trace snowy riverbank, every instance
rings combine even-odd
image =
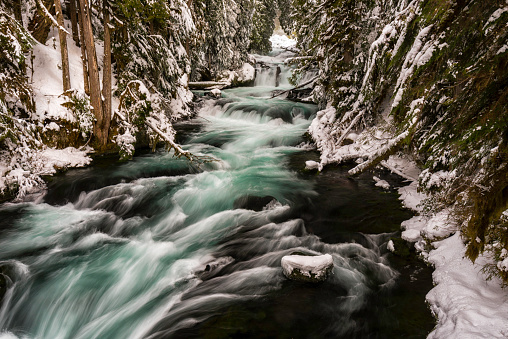
[[[428,338],[506,338],[508,334],[508,297],[505,290],[501,289],[501,281],[495,277],[490,281],[482,269],[490,259],[482,255],[473,264],[465,255],[465,246],[461,238],[460,230],[447,209],[432,213],[424,209],[428,196],[418,191],[418,180],[421,173],[416,164],[404,156],[393,155],[379,164],[408,180],[409,184],[398,190],[404,206],[415,211],[418,215],[402,223],[402,239],[413,243],[417,251],[426,261],[434,266],[433,280],[436,286],[428,293],[426,298],[437,321],[436,329],[429,334]],[[327,164],[345,161],[354,161],[358,164],[362,164],[387,146],[394,137],[388,123],[366,130],[359,134],[351,133],[347,136],[348,145],[338,146],[331,136],[335,113],[333,107],[319,112],[309,129],[321,153],[321,162],[307,164],[321,169]]]

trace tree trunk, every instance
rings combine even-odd
[[[88,68],[91,104],[93,108],[94,115],[96,120],[94,126],[94,134],[97,138],[99,145],[102,147],[107,144],[108,131],[105,127],[105,119],[102,104],[102,100],[99,75],[98,66],[96,57],[95,44],[92,30],[90,14],[87,1],[85,0],[79,0],[80,11],[82,15],[84,39],[83,43],[84,43],[86,50],[88,64]]]
[[[13,10],[15,17],[16,21],[17,21],[23,26],[22,14],[21,9],[21,0],[14,0],[13,3]]]
[[[80,46],[80,42],[78,28],[77,16],[76,7],[76,0],[69,0],[68,5],[68,10],[71,21],[72,32],[73,38],[77,46]]]
[[[63,88],[64,92],[71,88],[69,66],[69,62],[67,44],[67,34],[61,29],[59,29],[59,34],[61,57],[62,68]],[[59,26],[64,27],[64,22],[63,15],[60,0],[54,0],[57,21]]]
[[[84,90],[87,95],[90,95],[89,77],[88,73],[87,60],[86,50],[85,45],[83,23],[83,16],[79,5],[77,6],[78,12],[78,17],[79,29],[80,37],[81,57],[83,70],[84,84]]]
[[[40,43],[45,44],[52,24],[51,20],[43,14],[43,10],[39,1],[36,0],[37,12],[34,16],[30,21],[28,25],[28,29],[34,38]],[[41,0],[42,5],[46,7],[50,14],[54,14],[54,9],[52,5],[54,0]]]
[[[111,120],[112,108],[112,104],[111,100],[112,94],[112,86],[111,79],[112,75],[111,64],[111,34],[109,26],[110,24],[109,10],[108,5],[106,0],[103,0],[103,9],[104,31],[104,46],[103,69],[103,86],[102,91],[104,100],[104,104],[103,108],[104,112],[104,124],[103,126],[104,130],[109,131],[110,124]],[[106,139],[107,137],[107,131],[106,133]]]

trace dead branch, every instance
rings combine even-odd
[[[316,80],[317,80],[318,76],[317,76],[308,81],[303,84],[297,86],[291,89],[287,90],[286,90],[277,94],[278,95],[274,95],[270,98],[274,98],[282,95],[291,91],[305,86],[310,84]]]

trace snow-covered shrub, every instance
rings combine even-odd
[[[124,26],[127,33],[124,39],[118,39],[113,46],[113,54],[115,58],[118,84],[116,94],[120,95],[131,81],[142,81],[151,93],[158,93],[172,102],[171,109],[167,113],[175,117],[182,115],[189,115],[192,96],[187,87],[187,75],[190,71],[190,64],[184,45],[195,28],[187,2],[182,0],[160,1],[153,1],[148,4],[137,0],[132,0],[119,3],[117,9],[117,16]],[[149,22],[149,27],[145,24]]]
[[[22,115],[32,110],[34,105],[32,101],[32,92],[27,80],[26,73],[25,54],[31,47],[33,43],[33,39],[15,19],[0,7],[0,98],[9,109],[18,115]]]
[[[93,131],[94,116],[92,112],[92,108],[90,104],[90,100],[89,96],[84,93],[84,91],[80,91],[73,89],[63,94],[68,97],[68,101],[61,105],[66,107],[72,111],[74,115],[77,122],[78,127],[81,133],[83,138],[89,138]]]
[[[191,80],[214,80],[218,73],[224,70],[234,70],[240,68],[248,59],[248,53],[253,22],[255,0],[226,0],[222,1],[208,0],[194,0],[193,4],[194,20],[197,24],[197,28],[190,40],[190,50],[193,70],[191,76]]]

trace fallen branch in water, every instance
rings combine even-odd
[[[316,80],[317,80],[318,76],[315,77],[308,81],[303,84],[297,86],[291,89],[283,91],[277,94],[272,96],[271,98],[274,98],[282,95],[291,91],[305,86],[310,84]]]
[[[152,118],[148,117],[145,121],[145,124],[154,132],[159,135],[166,144],[169,149],[173,149],[176,157],[180,158],[181,156],[185,156],[188,160],[192,162],[204,163],[218,161],[220,160],[210,156],[196,155],[188,151],[183,150],[180,145],[174,142],[173,138],[172,138],[158,128]]]

